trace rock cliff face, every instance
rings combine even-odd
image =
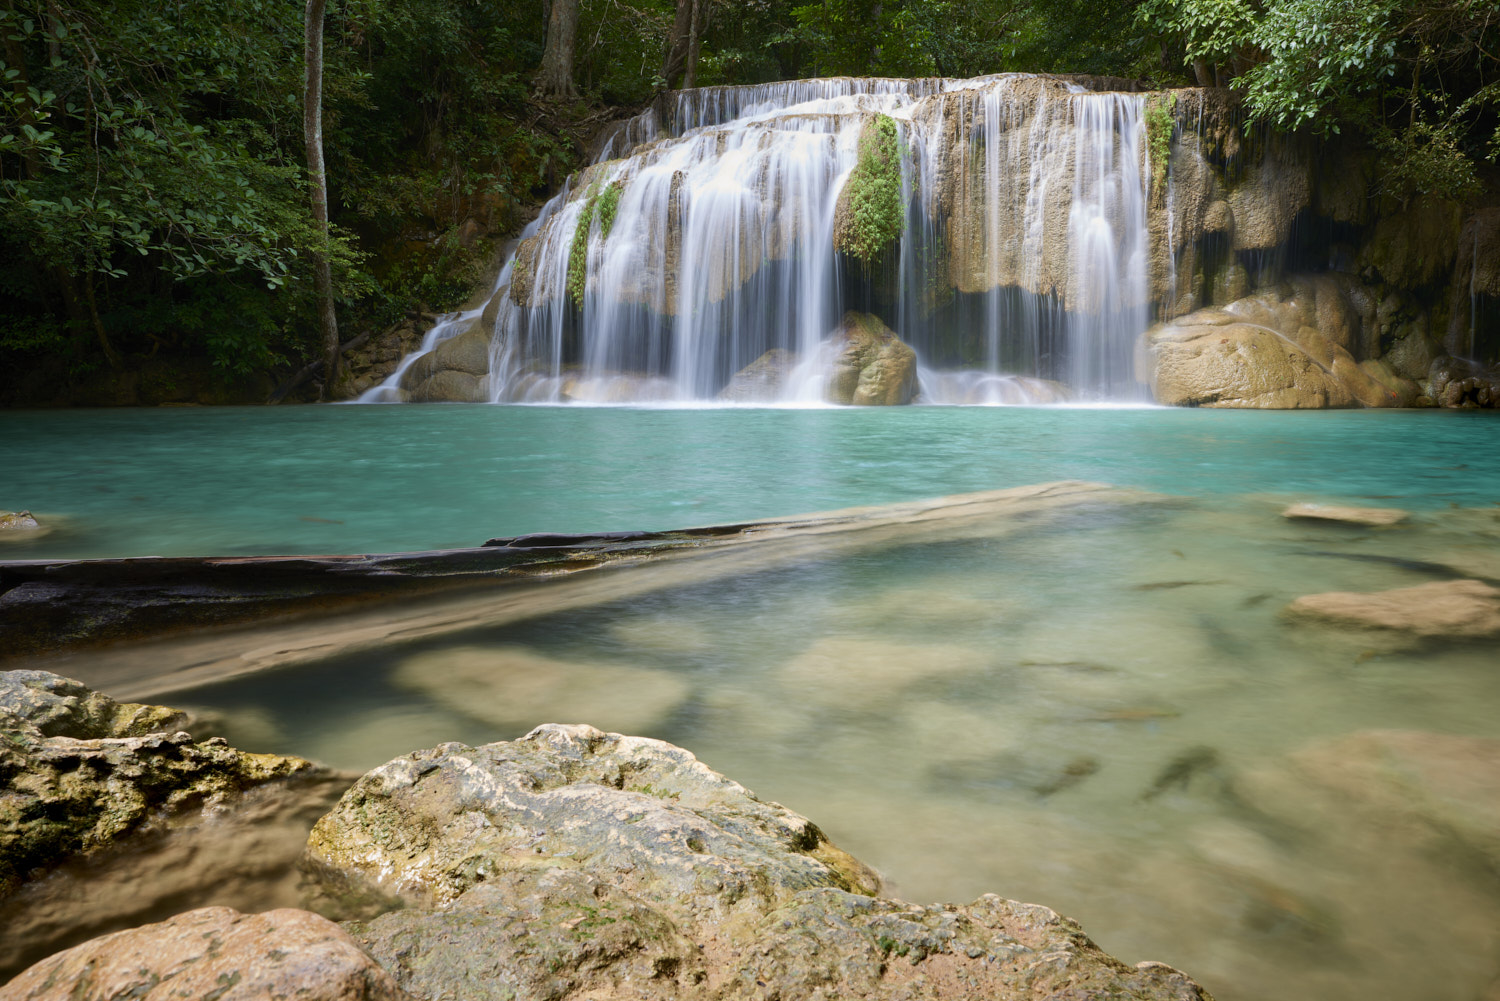
[[[405,907],[345,925],[406,990],[421,996],[482,999],[623,996],[654,998],[999,998],[1125,995],[1141,998],[1205,999],[1207,995],[1185,975],[1156,963],[1128,967],[1101,953],[1075,924],[1045,908],[987,896],[967,906],[919,906],[879,896],[878,875],[830,843],[816,825],[707,768],[686,751],[660,741],[604,733],[588,726],[543,725],[518,741],[474,747],[450,744],[392,761],[362,778],[308,839],[308,865],[324,895],[319,905],[366,915],[404,901]]]

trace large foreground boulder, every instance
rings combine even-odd
[[[676,998],[966,998],[1107,997],[1204,999],[1208,996],[1186,976],[1161,964],[1124,965],[1101,952],[1075,924],[1043,907],[986,896],[972,904],[920,906],[878,896],[879,880],[871,870],[833,845],[811,821],[747,791],[671,744],[574,725],[544,725],[517,741],[473,747],[448,744],[397,759],[365,775],[315,828],[308,842],[307,869],[324,895],[321,906],[368,915],[345,926],[413,995],[469,999]]]
[[[191,998],[218,1001],[258,1001],[269,998],[302,998],[320,1001],[404,1001],[408,995],[341,929],[329,920],[305,911],[284,908],[250,916],[221,906],[186,912],[166,921],[98,937],[35,964],[0,990],[0,1001],[113,1001],[126,998],[150,1001]]]
[[[841,328],[834,334],[834,343],[838,350],[826,388],[828,402],[857,405],[897,405],[909,403],[917,390],[917,369],[915,352],[873,315],[850,311],[845,315]]]
[[[69,856],[93,852],[161,817],[219,804],[256,786],[298,775],[320,773],[324,770],[301,758],[240,752],[219,739],[197,742],[182,729],[187,717],[175,710],[154,706],[118,703],[75,682],[43,671],[0,671],[0,904],[28,878]]]

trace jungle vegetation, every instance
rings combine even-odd
[[[1469,198],[1489,189],[1500,146],[1500,0],[1104,0],[1089,6],[1003,0],[326,0],[322,101],[330,225],[326,234],[313,217],[302,127],[304,4],[295,0],[0,0],[0,302],[0,371],[48,365],[61,380],[162,355],[204,360],[226,377],[290,372],[320,354],[314,263],[327,260],[344,336],[420,311],[449,308],[465,296],[505,236],[584,159],[586,138],[606,120],[637,111],[669,85],[743,83],[829,74],[966,76],[1003,71],[1075,72],[1131,77],[1159,86],[1218,83],[1241,92],[1248,116],[1271,127],[1356,135],[1379,151],[1388,194]]]

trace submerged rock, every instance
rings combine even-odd
[[[1258,810],[1291,823],[1344,831],[1359,828],[1364,836],[1385,841],[1414,841],[1426,848],[1451,852],[1456,843],[1482,855],[1490,866],[1500,865],[1500,740],[1414,731],[1369,730],[1311,744],[1268,766],[1237,776],[1232,783],[1236,796]]]
[[[1288,612],[1294,616],[1345,626],[1389,630],[1419,638],[1483,639],[1500,635],[1500,590],[1478,580],[1455,580],[1434,582],[1416,586],[1371,593],[1331,592],[1300,597],[1288,605]]]
[[[0,672],[0,866],[0,901],[34,874],[70,855],[93,852],[142,827],[155,817],[219,804],[255,786],[293,776],[322,772],[315,764],[299,758],[239,752],[218,738],[199,743],[180,729],[187,718],[175,710],[154,706],[118,703],[74,681],[41,671]]]
[[[399,758],[366,775],[318,825],[308,843],[308,869],[330,901],[356,910],[400,899],[412,905],[346,926],[407,990],[426,997],[553,999],[617,996],[649,998],[985,998],[1128,996],[1145,999],[1207,999],[1187,976],[1157,963],[1128,967],[1102,953],[1075,924],[1047,909],[987,895],[970,905],[919,906],[878,896],[878,876],[835,846],[806,818],[766,802],[669,743],[550,723],[513,742],[473,747],[451,744]]]
[[[0,990],[2,1001],[97,1001],[125,998],[159,1001],[184,998],[243,1001],[271,998],[315,998],[319,1001],[403,1001],[408,997],[345,931],[323,917],[304,911],[284,908],[250,916],[221,906],[185,912],[167,921],[102,936],[37,963]]]
[[[525,731],[533,721],[568,714],[620,729],[652,731],[689,696],[689,686],[680,676],[664,671],[617,665],[580,663],[545,657],[520,647],[467,647],[421,655],[404,661],[391,676],[397,686],[422,693],[452,711],[517,732]]]
[[[797,363],[797,356],[781,347],[766,352],[749,365],[737,372],[718,395],[721,400],[733,402],[750,402],[776,400],[781,396],[789,375]]]
[[[917,390],[917,368],[915,352],[874,316],[851,311],[846,313],[841,328],[834,334],[834,342],[840,349],[826,388],[827,399],[834,403],[858,405],[897,405],[909,403]]]
[[[34,533],[40,531],[42,527],[29,510],[19,512],[0,512],[0,538],[12,533]]]
[[[1341,522],[1369,526],[1388,526],[1404,521],[1410,514],[1402,509],[1357,507],[1303,502],[1290,505],[1282,512],[1284,518]]]

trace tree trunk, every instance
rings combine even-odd
[[[327,242],[329,233],[327,189],[322,137],[323,26],[326,0],[307,0],[305,14],[304,136],[309,176],[312,215],[320,243],[314,253],[315,287],[324,351],[324,397],[337,385],[340,373],[339,341]]]
[[[696,71],[700,53],[702,35],[705,28],[708,11],[708,0],[692,0],[692,11],[691,26],[687,50],[686,63],[683,85],[687,90],[696,86]]]
[[[661,75],[668,90],[674,89],[676,77],[688,69],[690,53],[697,25],[699,0],[677,0],[673,25]]]
[[[573,61],[578,18],[578,0],[553,0],[548,23],[546,46],[541,65],[536,76],[536,94],[542,98],[560,100],[575,100],[578,94],[573,78]]]

